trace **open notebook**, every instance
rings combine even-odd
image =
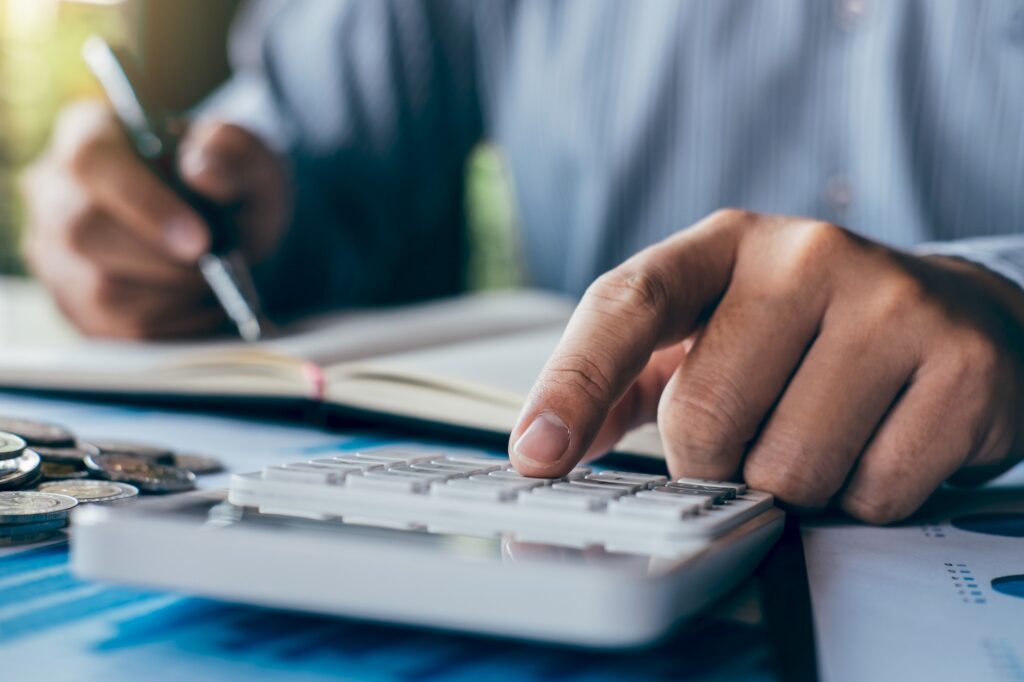
[[[526,291],[472,295],[406,307],[332,315],[308,320],[286,329],[280,337],[250,346],[233,340],[179,343],[145,344],[83,340],[67,333],[33,333],[35,338],[0,338],[0,387],[68,391],[94,395],[137,395],[226,400],[251,399],[314,401],[336,410],[368,417],[463,429],[507,436],[513,426],[524,398],[559,337],[572,309],[571,301],[546,294]],[[633,431],[616,449],[621,452],[660,456],[660,442],[653,427]]]

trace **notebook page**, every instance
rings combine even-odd
[[[0,386],[138,392],[210,393],[251,394],[309,393],[308,363],[323,366],[342,360],[357,359],[556,323],[563,324],[573,309],[571,301],[544,293],[526,291],[486,293],[400,307],[345,312],[303,321],[285,328],[278,338],[250,345],[231,338],[196,341],[145,343],[87,339],[76,333],[55,308],[44,289],[32,281],[0,279],[0,381]]]
[[[361,362],[342,365],[326,373],[329,381],[343,381],[350,377],[372,377],[391,383],[435,384],[445,390],[472,394],[501,403],[521,404],[561,335],[563,326],[557,325],[535,330],[507,335],[501,337],[453,344],[440,347],[376,358]]]
[[[288,334],[280,339],[267,341],[262,345],[284,355],[309,359],[324,367],[338,363],[426,348],[554,325],[565,325],[573,309],[572,301],[564,297],[533,291],[507,291],[482,293],[399,307],[343,312],[311,320],[288,329]]]

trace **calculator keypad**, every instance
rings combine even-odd
[[[744,484],[693,479],[670,480],[665,476],[579,467],[559,479],[527,478],[513,470],[507,459],[470,454],[390,448],[381,448],[269,467],[258,473],[235,475],[228,498],[235,504],[257,507],[265,512],[362,523],[375,519],[385,526],[428,528],[459,528],[480,534],[534,537],[555,531],[580,546],[649,537],[705,537],[717,535],[771,507],[771,495],[748,490]]]

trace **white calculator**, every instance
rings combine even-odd
[[[121,507],[83,506],[73,517],[72,567],[80,576],[172,590],[238,602],[344,616],[594,647],[634,647],[657,641],[676,624],[720,597],[750,574],[781,533],[784,516],[769,496],[738,483],[697,480],[579,467],[561,480],[525,478],[512,470],[507,459],[476,454],[389,447],[265,468],[262,472],[234,475],[228,491],[198,492]]]

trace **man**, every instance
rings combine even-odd
[[[904,518],[945,480],[977,482],[1009,468],[1024,451],[1024,235],[1024,16],[1016,2],[762,0],[750,2],[572,0],[534,1],[295,0],[250,6],[234,45],[238,74],[191,128],[181,149],[181,171],[195,189],[237,209],[238,221],[265,295],[277,310],[403,300],[455,291],[463,255],[460,215],[463,160],[484,134],[498,141],[512,170],[529,274],[535,285],[584,295],[561,343],[538,380],[510,440],[512,461],[526,475],[558,476],[588,455],[607,449],[627,427],[657,418],[672,474],[717,478],[742,477],[797,509],[819,509],[833,500],[857,518],[881,524]],[[69,110],[27,183],[33,218],[26,254],[71,319],[91,334],[136,337],[202,333],[221,320],[193,266],[209,240],[204,224],[138,163],[108,113],[93,104]]]

